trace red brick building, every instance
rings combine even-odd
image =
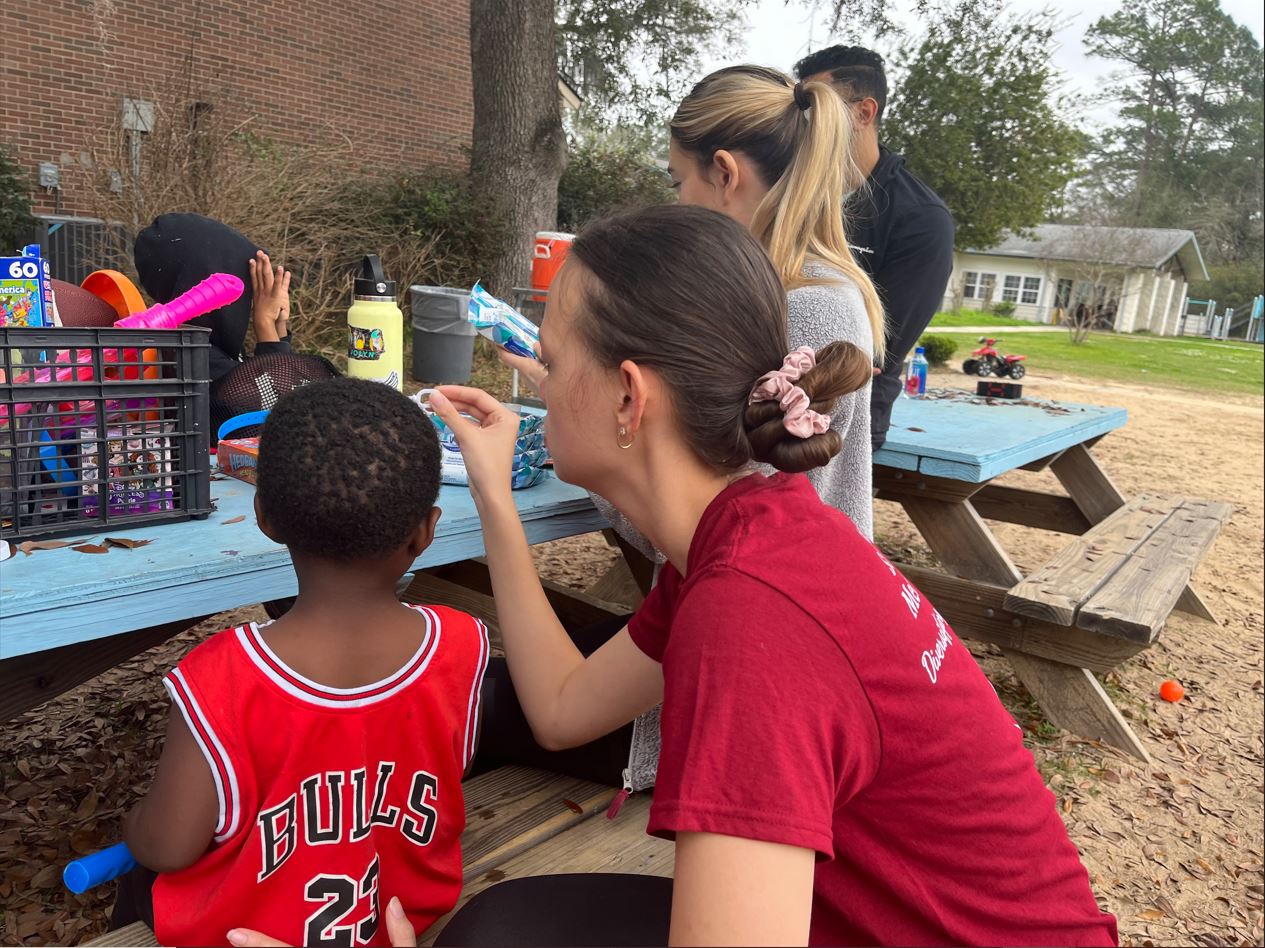
[[[281,141],[309,141],[337,130],[354,138],[363,167],[386,169],[460,163],[471,136],[472,106],[468,0],[164,0],[42,0],[5,19],[4,56],[0,58],[0,139],[31,176],[34,211],[44,216],[85,214],[88,210],[67,172],[82,160],[87,140],[110,123],[142,126],[150,118],[145,99],[158,85],[179,82],[216,90],[215,108],[227,108],[257,135]]]

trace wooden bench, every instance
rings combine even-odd
[[[502,767],[467,781],[464,786],[467,824],[462,836],[463,889],[459,905],[500,879],[547,873],[612,871],[672,875],[673,849],[671,843],[645,836],[650,795],[638,794],[629,799],[615,820],[607,820],[604,814],[616,792],[614,788],[526,767]],[[94,946],[158,946],[153,932],[140,922],[85,943]],[[448,916],[432,925],[418,942],[430,944]]]
[[[1233,510],[1228,503],[1186,498],[1167,498],[1142,494],[1096,525],[1007,592],[1003,608],[1022,616],[1120,638],[1147,646],[1154,642],[1172,610],[1181,607],[1182,596],[1195,570]]]

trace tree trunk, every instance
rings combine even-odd
[[[475,186],[493,197],[508,223],[505,236],[489,260],[484,283],[494,292],[507,295],[512,287],[527,283],[535,231],[556,228],[557,190],[566,157],[557,80],[554,0],[470,0],[470,20],[474,115],[471,172]]]

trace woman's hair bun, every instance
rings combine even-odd
[[[827,464],[843,447],[842,437],[834,430],[800,439],[785,428],[783,411],[777,401],[763,401],[747,405],[744,417],[744,427],[754,461],[768,464],[781,471],[792,473],[804,472]],[[873,377],[873,366],[869,357],[856,346],[846,342],[832,342],[816,353],[816,365],[802,376],[797,383],[809,397],[812,410],[825,414],[830,413],[839,397],[863,388]]]

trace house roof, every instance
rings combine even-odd
[[[969,253],[1036,259],[1108,263],[1121,266],[1152,269],[1159,268],[1175,256],[1189,282],[1207,281],[1209,277],[1195,234],[1191,230],[1115,227],[1082,225],[1040,224],[1026,236],[1010,232],[994,248],[968,250]]]

